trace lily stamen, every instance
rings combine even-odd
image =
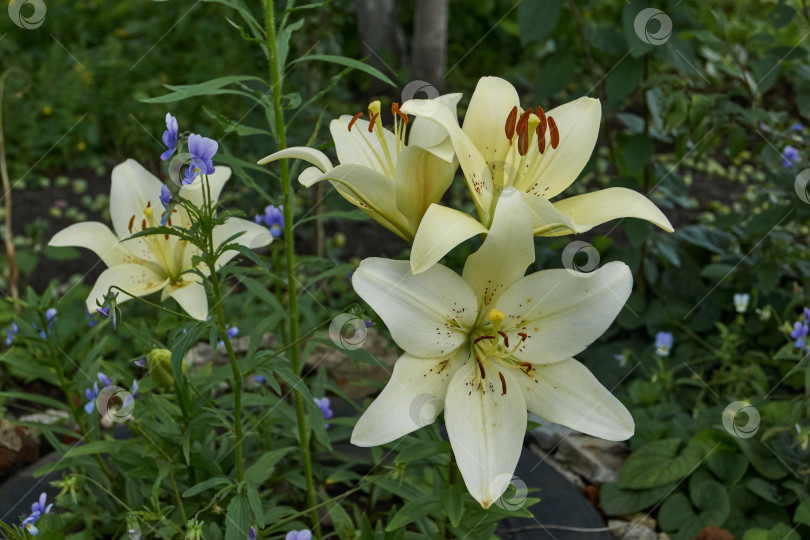
[[[362,112],[358,112],[360,113],[355,114],[352,118],[348,125],[348,130],[350,133],[353,126],[359,118],[360,118],[365,114]]]
[[[481,379],[484,379],[485,377],[485,370],[481,361],[478,357],[476,357],[476,361],[478,365],[480,371]]]
[[[560,139],[559,131],[555,121],[550,115],[548,118],[548,125],[550,133],[551,139],[551,145],[553,149],[557,149]]]
[[[486,335],[482,335],[475,339],[473,343],[474,345],[479,343],[480,341],[484,340],[495,339],[495,336]]]
[[[506,395],[507,391],[507,386],[505,378],[503,374],[499,370],[498,374],[501,381],[502,387],[502,395]]]
[[[501,330],[497,331],[499,332],[497,333],[501,335],[502,339],[503,337],[505,347],[507,348],[509,347],[509,343],[507,334]]]
[[[512,144],[512,140],[514,136],[516,124],[518,108],[515,105],[510,112],[507,118],[505,126],[505,131],[506,137],[510,145]]]

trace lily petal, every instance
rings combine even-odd
[[[591,273],[577,273],[564,269],[547,270],[534,273],[521,279],[504,292],[496,303],[496,308],[508,316],[503,328],[524,331],[529,336],[513,355],[521,361],[539,365],[558,362],[578,354],[606,331],[623,307],[632,290],[632,275],[627,265],[621,262],[611,262]]]
[[[520,193],[515,188],[506,188],[499,198],[490,230],[481,247],[474,253],[468,257],[463,270],[463,278],[476,294],[480,306],[491,304],[506,289],[524,276],[526,270],[535,260],[531,215]]]
[[[418,274],[430,268],[455,247],[464,241],[478,234],[486,233],[488,229],[477,220],[467,214],[460,211],[436,204],[432,204],[423,217],[414,239],[410,258],[412,273]]]
[[[321,151],[307,147],[292,147],[273,153],[258,161],[259,166],[281,159],[299,159],[307,162],[319,168],[321,172],[325,172],[333,167],[330,159]]]
[[[112,172],[112,182],[110,196],[110,214],[114,232],[122,240],[131,237],[129,226],[133,216],[143,216],[145,207],[150,206],[155,209],[163,208],[160,202],[161,188],[163,184],[153,175],[133,159],[129,159],[114,168]],[[156,262],[155,257],[143,238],[127,240],[126,249],[142,260]]]
[[[334,142],[339,162],[344,165],[349,164],[361,165],[389,177],[395,172],[389,169],[384,150],[376,133],[369,133],[368,128],[369,124],[368,120],[358,119],[354,124],[351,131],[347,128],[352,120],[352,116],[344,115],[330,122],[330,129]],[[390,130],[383,129],[384,138],[390,156],[395,160],[396,152],[396,138]],[[378,125],[374,129],[379,129]]]
[[[352,164],[342,164],[311,180],[309,186],[319,181],[327,180],[331,181],[338,191],[351,202],[365,211],[374,219],[397,234],[410,241],[412,235],[407,221],[400,211],[396,208],[396,189],[395,182],[390,178],[368,167]]]
[[[390,379],[383,391],[370,405],[355,425],[351,438],[351,443],[363,447],[376,446],[390,442],[429,424],[433,423],[444,408],[444,403],[450,378],[455,371],[469,356],[469,350],[465,349],[443,367],[438,360],[420,358],[407,354],[402,355],[396,362]]]
[[[673,227],[666,217],[647,197],[631,189],[615,187],[584,194],[564,199],[553,204],[556,210],[568,216],[576,225],[576,232],[584,232],[596,226],[611,220],[629,217],[647,220],[668,232],[674,232]]]
[[[208,301],[205,288],[198,276],[188,274],[184,276],[185,283],[179,284],[168,284],[164,289],[162,295],[162,301],[171,296],[192,318],[204,321],[208,314]]]
[[[242,234],[230,242],[236,244],[245,246],[253,249],[257,249],[268,245],[274,240],[268,228],[250,221],[240,218],[231,217],[225,221],[222,225],[215,227],[212,234],[214,243],[218,248],[224,242],[235,235],[244,231],[244,234]],[[222,254],[217,261],[217,268],[221,268],[240,253],[235,250],[229,250]]]
[[[217,165],[214,173],[207,175],[212,200],[215,206],[219,199],[223,188],[225,184],[230,178],[232,174],[232,170],[228,167]],[[201,207],[203,204],[203,182],[201,178],[188,185],[182,186],[179,191],[180,196],[189,200],[196,206]]]
[[[439,124],[426,118],[416,117],[413,122],[408,135],[408,146],[417,146],[428,149],[436,146],[446,139],[448,135],[445,129]],[[453,93],[440,96],[434,100],[446,105],[457,116],[457,105],[462,96],[462,93]],[[451,157],[444,161],[451,161]]]
[[[69,246],[89,249],[99,256],[108,267],[122,264],[142,262],[121,244],[118,237],[104,224],[97,222],[85,222],[74,224],[56,233],[50,241],[49,245],[59,247],[65,247]]]
[[[417,276],[412,275],[408,261],[396,261],[379,258],[364,259],[353,275],[352,282],[355,290],[384,321],[397,345],[407,352],[417,357],[437,359],[445,358],[454,353],[466,342],[469,330],[477,315],[477,303],[473,292],[457,274],[448,268],[438,265]]]
[[[86,301],[86,307],[91,314],[98,310],[97,302],[102,303],[105,295],[111,286],[115,285],[138,297],[145,296],[160,290],[169,283],[169,279],[145,266],[137,264],[124,264],[111,267],[102,272],[93,287]],[[131,299],[132,297],[120,291],[115,292],[119,292],[118,299],[119,304]]]
[[[601,384],[583,364],[572,358],[552,364],[537,366],[533,381],[521,385],[528,410],[545,420],[564,425],[581,432],[604,439],[614,441],[626,440],[634,434],[634,421],[626,407]]]
[[[163,208],[159,200],[163,183],[132,158],[114,167],[112,174],[112,181],[110,197],[110,213],[114,231],[120,240],[127,238],[132,235],[129,231],[129,224],[132,215],[141,216],[148,204],[157,209]]]
[[[445,421],[449,438],[460,472],[471,495],[486,509],[506,491],[512,479],[522,448],[527,418],[526,405],[522,394],[517,387],[517,382],[508,369],[501,372],[506,382],[507,392],[503,395],[498,373],[493,369],[488,367],[482,390],[472,387],[477,366],[468,363],[454,374],[448,388],[445,405]]]
[[[503,181],[498,176],[502,175],[505,169],[504,164],[509,162],[508,155],[511,147],[505,133],[505,126],[508,115],[514,107],[518,107],[518,114],[522,112],[518,94],[514,87],[506,80],[496,77],[482,77],[478,82],[472,96],[465,117],[462,129],[479,151],[488,165],[492,168],[496,185],[503,185]]]
[[[560,139],[557,149],[548,148],[532,178],[524,178],[520,188],[534,195],[550,199],[561,193],[574,182],[589,160],[597,140],[601,115],[601,105],[598,99],[583,97],[559,106],[547,112],[547,116],[553,117],[558,127]],[[536,152],[536,141],[534,140],[529,152]]]
[[[452,182],[457,165],[453,163],[448,163],[437,157],[432,153],[422,148],[414,146],[407,146],[400,153],[397,164],[395,184],[396,190],[396,207],[408,221],[412,235],[416,233],[422,218],[430,205],[434,203],[438,203]]]
[[[449,107],[442,103],[434,100],[410,100],[404,104],[401,110],[406,113],[431,120],[439,124],[446,130],[474,198],[479,217],[488,222],[493,200],[493,184],[490,164],[485,159],[474,143],[459,125],[455,114]]]
[[[546,236],[558,233],[565,230],[562,234],[567,234],[576,231],[576,225],[572,219],[557,208],[549,201],[543,198],[520,192],[531,213],[533,233],[536,236]]]

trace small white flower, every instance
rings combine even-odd
[[[749,303],[750,299],[750,295],[747,293],[738,293],[733,296],[735,308],[738,313],[743,313],[747,310]]]

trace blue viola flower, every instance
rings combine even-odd
[[[794,322],[794,330],[790,333],[790,337],[795,340],[795,348],[806,350],[806,343],[808,332],[810,332],[810,326],[806,320]]]
[[[289,531],[285,537],[285,540],[311,540],[312,536],[311,531],[305,529],[298,531]]]
[[[112,386],[112,382],[110,378],[105,374],[101,372],[100,371],[97,375],[98,380],[101,382],[104,387]]]
[[[257,538],[257,532],[255,528],[256,527],[251,526],[249,529],[248,534],[248,540],[256,540]]]
[[[161,217],[160,224],[165,227],[170,217],[170,213],[168,209],[171,202],[172,196],[171,192],[167,185],[163,184],[161,188],[161,193],[159,198],[164,208],[164,211]]]
[[[327,420],[333,417],[333,412],[330,407],[330,400],[327,396],[322,398],[313,398],[315,403],[319,408],[325,419]],[[326,422],[325,426],[328,430],[329,424]]]
[[[117,326],[117,319],[115,310],[111,310],[107,305],[98,309],[97,312],[106,318],[110,319],[112,325],[114,331]]]
[[[48,331],[52,330],[54,321],[57,314],[56,308],[49,308],[45,314],[48,328],[47,329]],[[39,333],[40,337],[43,339],[47,339],[46,331],[39,328],[35,322],[33,326]]]
[[[22,525],[30,535],[34,536],[38,535],[39,530],[35,525],[42,515],[49,513],[54,503],[47,504],[47,495],[43,492],[40,496],[38,501],[34,502],[32,505],[32,511],[30,515],[23,520]]]
[[[281,236],[284,226],[283,206],[279,206],[267,205],[264,210],[264,215],[257,214],[254,221],[258,224],[263,224],[268,227],[273,237],[276,238]]]
[[[146,359],[147,358],[144,357],[140,358],[135,361],[134,362],[135,365],[141,368],[145,368],[146,366]]]
[[[12,322],[9,328],[5,330],[6,334],[5,345],[10,346],[13,342],[15,338],[19,331],[18,325],[14,322]]]
[[[791,123],[790,129],[794,131],[803,131],[803,125],[799,123],[793,123],[792,125]]]
[[[212,139],[204,137],[198,134],[190,134],[188,141],[188,147],[191,158],[190,164],[186,172],[183,180],[183,184],[189,185],[198,175],[203,174],[209,175],[215,172],[212,159],[218,149],[218,143]]]
[[[672,333],[666,332],[658,332],[656,335],[655,345],[656,349],[656,354],[662,357],[668,357],[674,342],[674,338]]]
[[[98,382],[94,382],[93,389],[88,388],[84,391],[86,396],[89,401],[85,404],[84,409],[87,414],[91,414],[95,408],[96,402],[97,397],[98,399],[99,391],[98,386]]]
[[[139,386],[137,379],[134,379],[131,390],[127,396],[126,396],[122,405],[122,408],[128,407],[130,405],[134,402],[134,397],[136,396]]]
[[[226,333],[229,338],[231,340],[235,338],[239,333],[239,328],[235,326],[231,327],[226,328]],[[221,340],[217,342],[219,346],[224,346],[224,342],[225,341]]]
[[[799,154],[798,149],[792,146],[788,145],[784,147],[782,156],[783,158],[783,168],[789,169],[793,167],[793,164],[799,161]]]
[[[90,328],[95,327],[98,322],[95,317],[95,314],[91,314],[87,308],[85,306],[85,311],[87,319],[88,319],[87,323]]]
[[[161,154],[160,159],[166,161],[175,152],[178,142],[178,132],[179,132],[177,119],[167,112],[165,119],[167,128],[163,135],[163,141],[168,149]]]

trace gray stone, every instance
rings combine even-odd
[[[554,457],[561,465],[581,476],[592,484],[601,485],[607,482],[614,482],[618,480],[619,471],[628,454],[628,449],[626,443],[608,441],[581,434],[575,434],[562,439]]]
[[[571,428],[558,424],[547,422],[540,420],[544,423],[539,427],[529,432],[531,436],[542,449],[548,452],[553,452],[563,439],[574,432]]]
[[[608,521],[607,525],[612,535],[615,540],[658,540],[658,534],[646,526],[639,523],[630,522],[613,519]]]

